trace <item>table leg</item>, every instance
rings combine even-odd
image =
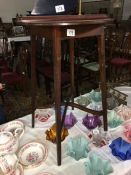
[[[61,41],[59,28],[54,28],[53,33],[53,51],[54,67],[54,91],[55,103],[55,107],[56,123],[56,135],[57,151],[57,161],[58,165],[61,165],[61,115],[60,111],[61,99]]]
[[[71,100],[74,104],[74,94],[75,90],[74,85],[74,38],[73,38],[69,40],[69,45],[70,59],[70,67],[71,81]],[[74,108],[73,106],[72,108]]]
[[[31,91],[32,103],[31,101],[32,105],[32,128],[34,128],[35,124],[34,117],[34,113],[36,106],[36,57],[35,59],[36,55],[36,38],[35,36],[31,36],[31,48],[32,50],[31,54],[32,52],[31,59]]]
[[[98,48],[99,58],[100,74],[100,86],[102,94],[102,99],[103,115],[104,129],[106,132],[108,128],[107,125],[108,127],[107,122],[107,109],[106,94],[107,96],[106,91],[106,78],[105,63],[105,46],[104,41],[105,43],[104,34],[104,28],[102,28],[103,31],[101,35],[99,36],[98,37]]]

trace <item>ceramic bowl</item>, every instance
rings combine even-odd
[[[0,132],[0,148],[1,148],[6,145],[12,141],[13,137],[13,136],[11,132],[2,131],[4,132]]]
[[[21,147],[21,148],[18,153],[19,162],[26,168],[30,168],[38,166],[46,159],[47,155],[47,147],[46,149],[45,145],[42,144],[37,142],[32,142],[28,143]]]
[[[16,120],[17,121],[12,121],[7,123],[2,126],[1,131],[8,131],[14,134],[15,130],[18,128],[23,128],[24,130],[24,123],[22,121]]]
[[[0,156],[0,170],[1,174],[12,174],[16,169],[18,162],[17,156],[14,154],[8,154],[6,155]]]
[[[52,109],[48,108],[46,109],[36,109],[35,112],[35,120],[39,122],[46,122],[51,116],[52,114],[53,116],[53,112],[54,113]]]
[[[11,173],[7,175],[24,175],[24,170],[21,164],[18,163],[17,167],[16,168],[16,169]]]
[[[0,132],[0,155],[5,153],[9,151],[10,149],[10,145],[13,143],[14,139],[13,134],[10,132],[2,131],[4,132]]]
[[[17,151],[19,144],[18,139],[19,138],[15,137],[14,136],[11,132],[3,131],[1,132],[0,133],[0,155],[3,155],[9,153],[13,153]]]

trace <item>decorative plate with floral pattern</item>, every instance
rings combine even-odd
[[[18,153],[19,162],[25,167],[23,168],[30,168],[38,166],[42,163],[44,162],[47,157],[47,150],[46,146],[40,143],[36,142],[31,142],[29,143],[28,143],[21,147],[21,148]]]

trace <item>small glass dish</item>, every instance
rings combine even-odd
[[[108,110],[107,116],[108,120],[108,124],[110,128],[115,128],[121,125],[124,121],[125,120],[121,118],[114,110],[110,110],[109,112]]]
[[[91,102],[90,98],[86,95],[80,95],[80,96],[76,98],[75,102],[79,104],[79,105],[86,106],[90,104]]]
[[[130,122],[125,124],[124,127],[124,134],[128,141],[131,143],[131,120]]]
[[[74,112],[70,112],[66,114],[64,122],[64,127],[68,129],[69,129],[74,126],[77,122],[77,120],[74,114],[72,113]]]
[[[92,130],[90,129],[94,129],[98,126],[101,126],[102,123],[100,117],[98,116],[92,116],[86,115],[83,119],[83,124],[87,129]]]
[[[92,90],[89,94],[89,96],[91,100],[92,101],[96,102],[100,102],[102,99],[101,92],[99,91]]]
[[[68,156],[72,157],[76,160],[78,160],[82,158],[86,158],[88,154],[88,153],[90,150],[89,141],[85,137],[81,135],[78,135],[76,136],[72,138],[71,137],[67,144],[67,155],[70,155]]]
[[[84,163],[85,167],[85,169],[86,175],[107,175],[113,172],[113,169],[111,165],[110,161],[102,159],[95,153],[93,152],[92,151],[89,155],[89,159]]]

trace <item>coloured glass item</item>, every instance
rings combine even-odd
[[[110,162],[107,160],[101,159],[98,155],[93,152],[92,151],[89,155],[89,159],[84,163],[85,167],[85,169],[86,175],[107,175],[113,172],[113,169]]]
[[[93,129],[97,127],[97,126],[101,126],[102,123],[99,117],[97,116],[88,116],[87,114],[87,116],[83,118],[83,123],[85,127],[89,129]]]
[[[73,113],[71,111],[70,113],[66,115],[64,123],[64,127],[68,129],[69,129],[75,125],[77,121],[77,120]]]
[[[80,95],[76,100],[77,103],[81,105],[86,106],[91,102],[88,96],[86,96]]]
[[[102,92],[98,91],[92,90],[89,94],[89,96],[91,100],[92,101],[96,102],[100,102],[102,98],[101,93]]]
[[[130,143],[131,141],[131,122],[129,123],[127,123],[124,127],[124,134]]]
[[[102,110],[102,102],[93,102],[91,103],[86,107],[93,110],[100,111]]]
[[[120,137],[112,141],[112,143],[108,146],[111,148],[112,152],[113,155],[123,160],[131,160],[131,143],[129,143],[124,140]]]
[[[131,107],[129,107],[125,105],[121,104],[123,105],[121,105],[118,107],[114,109],[119,116],[121,116],[121,118],[125,119],[123,120],[127,120],[131,119]]]
[[[113,110],[109,112],[108,112],[107,116],[108,120],[108,124],[110,128],[114,128],[117,127],[123,123],[125,121]]]
[[[90,152],[89,142],[86,138],[80,135],[77,136],[72,138],[71,137],[67,144],[67,154],[72,157],[76,160],[78,160],[82,158],[86,158],[88,154],[89,150]]]
[[[47,129],[46,132],[45,131],[46,134],[46,139],[54,143],[56,143],[56,124],[57,123],[53,124],[49,131]],[[66,128],[62,128],[61,133],[61,141],[63,141],[66,137],[67,135],[68,137],[68,130]]]

